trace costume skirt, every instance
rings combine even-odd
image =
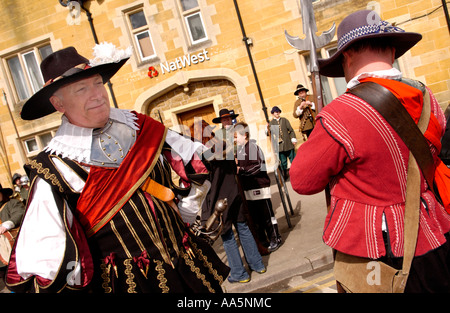
[[[207,293],[222,292],[221,285],[228,275],[229,269],[218,257],[210,245],[203,240],[193,235],[185,226],[178,213],[166,203],[138,190],[121,210],[98,232],[91,238],[89,243],[96,265],[93,284],[93,291],[111,293],[147,293],[154,292],[167,293],[172,292],[179,293],[184,292]]]

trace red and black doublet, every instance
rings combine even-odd
[[[183,188],[178,188],[172,183],[171,174],[172,162],[176,162],[171,156],[173,152],[164,140],[167,130],[163,125],[142,114],[137,114],[139,128],[136,141],[118,168],[109,168],[98,166],[89,166],[89,173],[84,165],[64,158],[58,158],[86,181],[81,194],[74,191],[52,160],[59,157],[42,151],[29,166],[31,180],[33,184],[38,177],[47,181],[50,185],[66,230],[66,251],[55,279],[50,280],[35,276],[24,279],[18,274],[15,264],[15,251],[13,251],[7,277],[8,287],[13,290],[22,291],[32,289],[38,292],[58,292],[67,287],[71,289],[85,288],[95,292],[122,292],[126,293],[171,292],[221,292],[221,284],[227,276],[229,270],[218,257],[210,245],[193,235],[176,210],[167,202],[159,199],[142,189],[142,184],[148,177],[165,187],[175,190],[175,194],[183,193]],[[74,267],[66,266],[73,261],[81,263],[81,280],[74,285],[68,286],[65,278]],[[74,218],[67,220],[68,210],[73,214]],[[199,177],[198,173],[190,176],[186,171],[186,177]],[[193,167],[189,164],[185,169]]]

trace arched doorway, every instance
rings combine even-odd
[[[179,131],[183,129],[188,129],[193,123],[195,118],[204,119],[208,124],[216,126],[211,120],[217,116],[221,108],[227,108],[234,111],[242,116],[242,109],[238,99],[237,91],[233,83],[226,79],[211,79],[210,80],[196,81],[190,83],[185,86],[180,86],[161,95],[150,102],[147,108],[147,114],[160,121],[167,126]]]

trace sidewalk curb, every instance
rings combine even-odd
[[[301,257],[301,260],[293,266],[289,266],[288,262],[283,262],[282,264],[274,265],[268,265],[266,273],[262,274],[251,272],[251,276],[252,280],[248,283],[234,283],[224,282],[223,287],[225,293],[251,293],[289,278],[306,274],[324,267],[333,263],[333,258],[331,249],[328,247],[324,247],[317,252]]]

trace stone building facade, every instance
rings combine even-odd
[[[308,68],[309,51],[296,51],[287,43],[284,32],[303,38],[300,0],[98,0],[78,1],[56,0],[29,1],[21,0],[1,0],[0,5],[0,88],[2,92],[0,111],[0,184],[10,186],[13,172],[24,173],[23,165],[46,145],[61,122],[58,112],[39,120],[25,122],[20,119],[21,107],[28,97],[44,83],[36,67],[47,54],[68,46],[74,46],[83,56],[91,57],[95,41],[112,43],[120,48],[133,47],[133,55],[123,68],[111,79],[110,93],[113,106],[148,114],[171,128],[180,129],[180,125],[189,125],[196,116],[211,122],[222,108],[232,109],[239,114],[238,121],[246,121],[250,126],[252,135],[263,148],[270,163],[274,159],[264,130],[272,107],[278,105],[297,131],[300,122],[292,117],[295,86],[300,83],[312,90]],[[328,30],[350,13],[362,9],[369,8],[377,10],[383,18],[409,31],[421,32],[424,37],[420,43],[396,62],[407,77],[421,80],[432,89],[444,110],[448,106],[450,97],[449,85],[450,41],[448,21],[444,13],[443,0],[315,0],[313,5],[319,33]],[[322,77],[325,104],[345,90],[344,79],[329,79]],[[336,48],[336,37],[318,52],[321,57],[328,57]]]

